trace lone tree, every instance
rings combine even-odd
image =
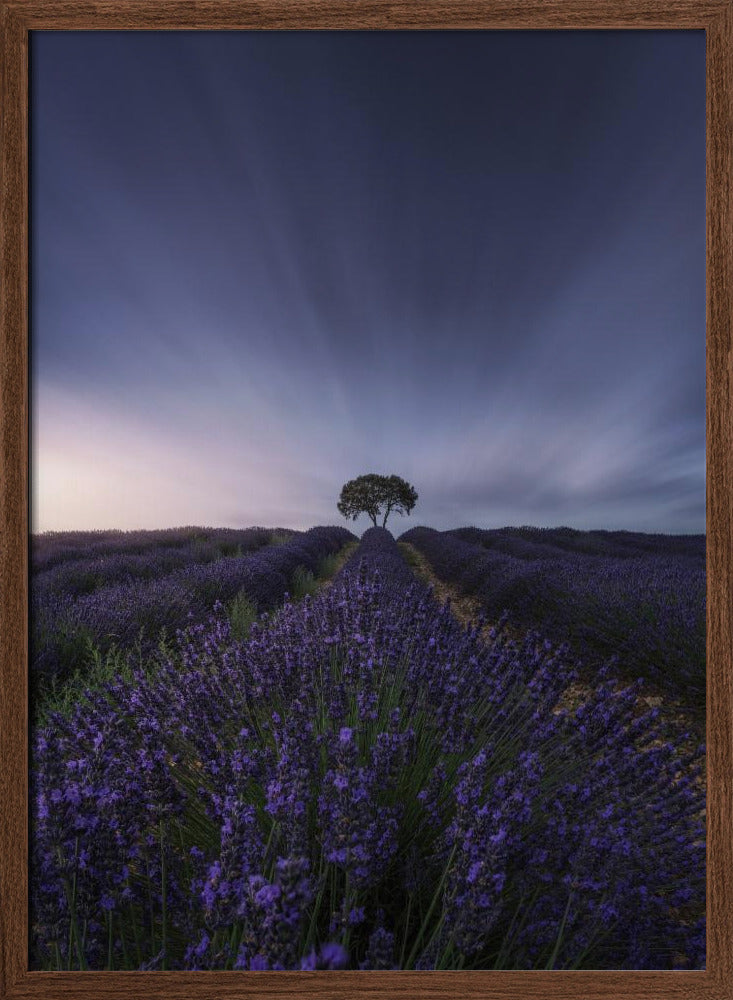
[[[418,498],[417,490],[397,475],[384,476],[375,474],[366,474],[349,481],[343,486],[337,506],[344,518],[356,520],[360,513],[366,513],[376,528],[378,518],[383,514],[382,527],[386,527],[387,518],[391,512],[408,515],[415,505]]]

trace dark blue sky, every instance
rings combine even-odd
[[[703,531],[705,482],[704,33],[646,32],[348,33],[37,33],[32,42],[32,248],[33,252],[34,530],[199,523],[305,525],[339,521],[335,505],[342,482],[364,472],[398,473],[413,482],[421,497],[413,516],[391,527],[526,524],[610,527],[672,532]]]

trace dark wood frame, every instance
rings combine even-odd
[[[731,629],[731,554],[733,550],[732,448],[733,306],[733,0],[194,0],[0,0],[2,27],[2,197],[0,237],[0,653],[0,997],[75,997],[102,1000],[108,997],[326,997],[522,998],[688,998],[696,1000],[733,997],[733,636]],[[28,385],[28,31],[36,29],[287,29],[704,29],[707,36],[707,369],[708,763],[708,952],[705,972],[479,972],[198,973],[28,972],[27,673]]]

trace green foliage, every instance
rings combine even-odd
[[[233,637],[240,641],[244,641],[247,637],[252,624],[258,618],[257,609],[243,589],[227,604],[227,612]]]
[[[327,580],[334,576],[337,571],[345,560],[344,555],[344,549],[339,552],[326,556],[319,562],[318,567],[317,575],[320,580]],[[350,555],[357,543],[350,543],[347,547]]]
[[[50,635],[44,626],[35,627],[31,642],[31,648],[36,647],[46,649],[48,658],[55,668],[47,673],[42,671],[31,671],[30,680],[31,703],[40,705],[48,698],[54,696],[57,691],[61,690],[68,679],[86,670],[93,656],[95,648],[90,632],[87,628],[72,625],[62,621]]]
[[[222,557],[240,557],[244,554],[241,544],[231,541],[222,541],[217,544],[215,548]]]
[[[349,481],[343,486],[337,506],[340,513],[346,518],[355,520],[362,513],[366,513],[376,528],[377,518],[383,515],[382,527],[386,527],[387,518],[391,512],[408,515],[417,503],[418,495],[413,486],[397,475],[385,476],[371,473]]]
[[[292,539],[292,535],[289,533],[275,531],[271,536],[269,545],[278,546],[289,543]]]
[[[67,718],[78,703],[89,698],[91,694],[99,690],[107,683],[122,677],[129,679],[131,675],[128,655],[114,646],[103,654],[93,643],[91,639],[87,639],[85,662],[77,668],[73,674],[61,683],[52,683],[46,691],[35,701],[35,725],[43,725],[52,713],[59,713]]]
[[[421,565],[416,551],[410,544],[402,542],[398,542],[398,547],[400,552],[408,565],[412,569],[419,573]]]
[[[303,566],[297,566],[292,577],[291,599],[296,600],[300,600],[309,594],[315,594],[319,588],[319,582],[316,578],[313,573]]]

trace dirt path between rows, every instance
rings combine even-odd
[[[426,558],[411,543],[399,542],[399,547],[406,561],[417,577],[432,588],[435,597],[440,604],[449,603],[452,614],[461,625],[470,626],[481,620],[483,616],[481,605],[479,601],[461,594],[457,589],[440,580],[435,574]],[[579,681],[568,687],[557,708],[572,709],[593,696],[593,687]],[[521,641],[527,630],[509,628],[505,629],[510,638]],[[495,623],[486,623],[481,632],[482,636],[487,642],[491,640],[490,633]]]
[[[408,542],[398,542],[398,547],[406,561],[418,578],[431,587],[437,600],[441,604],[450,603],[452,613],[460,623],[467,626],[475,623],[481,619],[482,615],[480,604],[474,599],[462,595],[454,588],[441,581],[433,572],[427,560],[418,549]]]

